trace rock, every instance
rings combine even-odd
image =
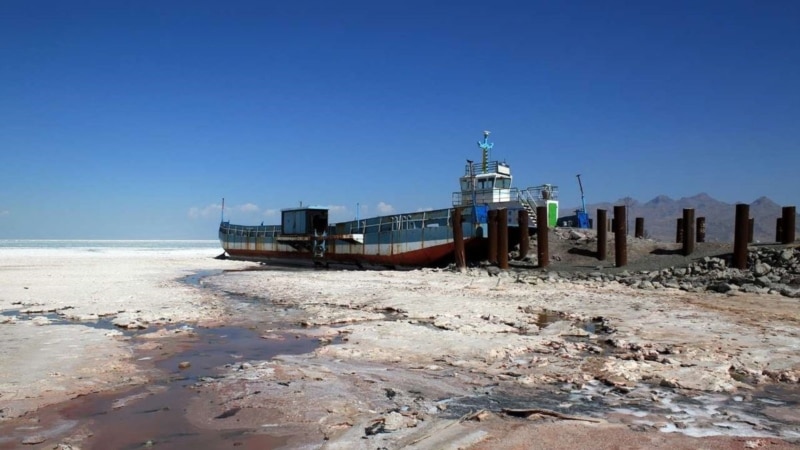
[[[396,412],[391,412],[384,417],[383,428],[385,432],[392,432],[406,427],[406,418],[402,415]]]
[[[758,263],[754,265],[753,271],[756,276],[763,276],[769,273],[771,269],[771,268],[768,264],[764,263]]]
[[[490,277],[491,276],[497,276],[501,273],[501,269],[499,267],[493,266],[488,266],[486,269],[486,270]]]
[[[765,294],[769,292],[769,288],[756,286],[755,284],[750,283],[742,284],[741,291],[750,294]]]
[[[51,320],[45,316],[38,316],[31,320],[31,322],[35,325],[40,326],[47,325],[51,323]]]
[[[25,438],[20,442],[24,445],[34,445],[39,444],[46,441],[46,437],[45,437],[41,435],[33,435],[35,436],[30,436]]]
[[[676,380],[666,379],[662,379],[659,385],[663,387],[676,388],[680,387],[679,386]]]
[[[722,282],[718,283],[712,284],[707,287],[707,289],[716,292],[723,293],[727,293],[733,290],[733,286],[732,285],[725,282]]]
[[[586,239],[585,235],[574,230],[570,230],[569,235],[569,239],[574,240]]]
[[[187,361],[183,361],[178,364],[178,368],[181,369],[186,369],[190,367],[191,365],[191,363]]]
[[[120,317],[116,317],[112,322],[113,325],[120,328],[129,329],[146,329],[148,325],[146,325],[137,319],[126,318]]]

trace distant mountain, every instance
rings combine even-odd
[[[635,217],[643,217],[646,237],[664,241],[675,242],[677,219],[682,217],[684,208],[695,208],[695,217],[706,217],[706,242],[732,242],[734,234],[735,205],[716,200],[704,192],[696,195],[675,200],[665,195],[660,195],[644,203],[638,201],[630,197],[623,198],[612,203],[606,202],[586,205],[591,218],[595,218],[597,209],[606,209],[609,218],[613,217],[613,206],[627,206],[628,226],[629,232],[633,235]],[[782,207],[767,197],[762,196],[750,204],[750,217],[754,219],[754,242],[775,242],[776,219],[782,215]],[[576,208],[566,209],[571,214]],[[800,226],[800,213],[796,222]],[[798,236],[800,236],[800,227],[798,227]]]

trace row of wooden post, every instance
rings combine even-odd
[[[612,221],[607,220],[607,210],[597,209],[597,258],[603,262],[607,257],[607,227],[610,222],[615,236],[615,266],[620,267],[627,265],[627,223],[625,206],[614,206],[614,217]],[[502,269],[509,268],[508,251],[508,213],[506,209],[488,211],[488,261]],[[745,270],[747,261],[747,244],[753,241],[754,219],[749,218],[749,204],[736,204],[733,266]],[[683,209],[683,217],[677,219],[676,242],[683,244],[682,252],[686,257],[694,252],[695,242],[704,242],[706,232],[705,217],[694,217],[694,209]],[[537,217],[545,220],[537,220],[537,254],[539,267],[547,267],[549,262],[547,208],[543,206],[536,208]],[[785,244],[793,243],[795,239],[796,219],[796,210],[794,205],[782,208],[782,217],[777,219],[776,230],[776,241]],[[462,225],[463,221],[461,208],[455,208],[453,218],[453,231],[455,258],[456,265],[460,268],[466,267],[466,261]],[[518,214],[518,228],[520,232],[520,244],[519,259],[527,257],[530,243],[528,231],[529,219],[527,210],[520,210]],[[635,223],[635,237],[644,238],[644,218],[637,217]]]

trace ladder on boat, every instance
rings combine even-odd
[[[536,209],[538,205],[535,197],[531,191],[531,187],[527,189],[518,191],[518,199],[524,208],[528,212],[530,223],[535,226],[537,222],[536,220],[537,218]]]

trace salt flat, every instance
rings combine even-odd
[[[150,327],[192,321],[214,321],[224,312],[220,300],[179,280],[202,270],[236,269],[240,264],[212,259],[219,252],[214,249],[175,249],[165,250],[121,248],[4,248],[0,251],[0,322],[0,341],[3,345],[0,369],[0,418],[12,418],[41,407],[86,393],[144,381],[131,361],[131,349],[119,332],[109,328],[113,322],[124,327]],[[98,319],[105,321],[107,328],[95,328]]]

